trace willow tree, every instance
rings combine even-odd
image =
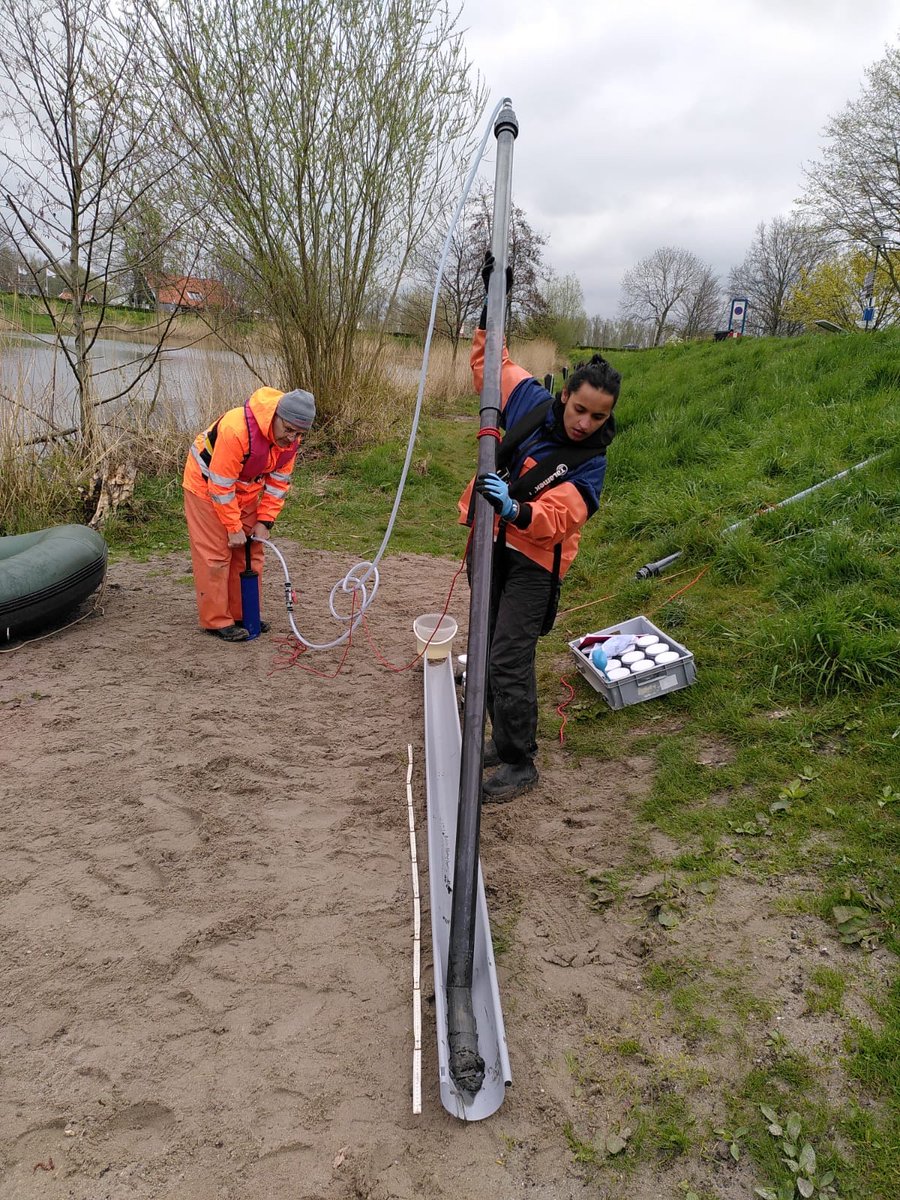
[[[464,53],[454,14],[437,0],[136,0],[135,16],[152,34],[158,71],[148,100],[178,129],[189,154],[192,194],[205,199],[216,256],[242,268],[255,308],[271,319],[278,334],[282,378],[271,382],[312,388],[325,420],[337,418],[366,358],[358,335],[373,291],[393,296],[417,242],[445,212],[448,196],[457,188],[482,94]]]

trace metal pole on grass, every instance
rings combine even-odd
[[[476,494],[472,543],[470,549],[471,587],[460,783],[448,957],[447,998],[450,1073],[459,1088],[471,1094],[479,1092],[484,1080],[485,1064],[478,1052],[477,1030],[472,1001],[472,988],[479,851],[489,612],[493,548],[494,510],[487,500]],[[504,331],[505,293],[511,199],[513,145],[519,127],[509,99],[505,100],[494,126],[497,148],[491,247],[495,265],[488,287],[483,386],[480,411],[481,430],[497,429],[500,412],[500,377]],[[496,465],[496,438],[489,434],[478,438],[478,474],[493,471]]]

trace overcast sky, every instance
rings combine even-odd
[[[900,0],[464,0],[460,24],[468,51],[491,92],[481,131],[499,98],[510,96],[520,127],[514,151],[513,196],[534,228],[549,236],[545,259],[560,275],[575,273],[583,286],[587,315],[617,316],[623,272],[661,245],[685,247],[713,266],[725,285],[729,269],[742,261],[759,223],[789,212],[803,189],[803,165],[818,158],[826,121],[859,95],[865,71],[900,35]],[[493,136],[485,171],[493,179]]]

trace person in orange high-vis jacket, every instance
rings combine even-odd
[[[551,630],[556,615],[560,583],[576,556],[583,526],[598,508],[606,467],[606,450],[616,433],[613,412],[622,383],[619,373],[599,355],[569,375],[564,392],[556,398],[511,359],[504,344],[501,362],[501,412],[499,424],[505,435],[497,450],[497,471],[473,479],[459,501],[460,522],[471,523],[474,510],[473,490],[483,495],[494,509],[495,534],[489,614],[489,650],[486,700],[493,731],[484,748],[484,766],[497,768],[483,781],[482,802],[506,801],[536,785],[539,776],[535,766],[538,707],[535,663],[538,638]],[[472,343],[471,364],[475,389],[481,393],[483,380],[486,307]],[[494,260],[488,255],[483,276],[486,286]]]
[[[182,482],[200,624],[208,633],[231,642],[246,641],[249,635],[242,623],[240,576],[246,565],[246,544],[249,537],[266,540],[289,492],[298,446],[316,418],[314,396],[300,388],[286,393],[270,388],[261,388],[241,407],[231,409],[195,439],[186,462]],[[261,578],[264,552],[258,541],[251,543],[251,565]],[[269,629],[268,623],[260,622],[263,633]]]

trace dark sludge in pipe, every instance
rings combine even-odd
[[[485,1075],[485,1064],[478,1052],[477,1031],[472,1005],[471,988],[449,986],[447,990],[449,1042],[449,1063],[451,1075],[458,1088],[474,1096],[482,1087]]]

